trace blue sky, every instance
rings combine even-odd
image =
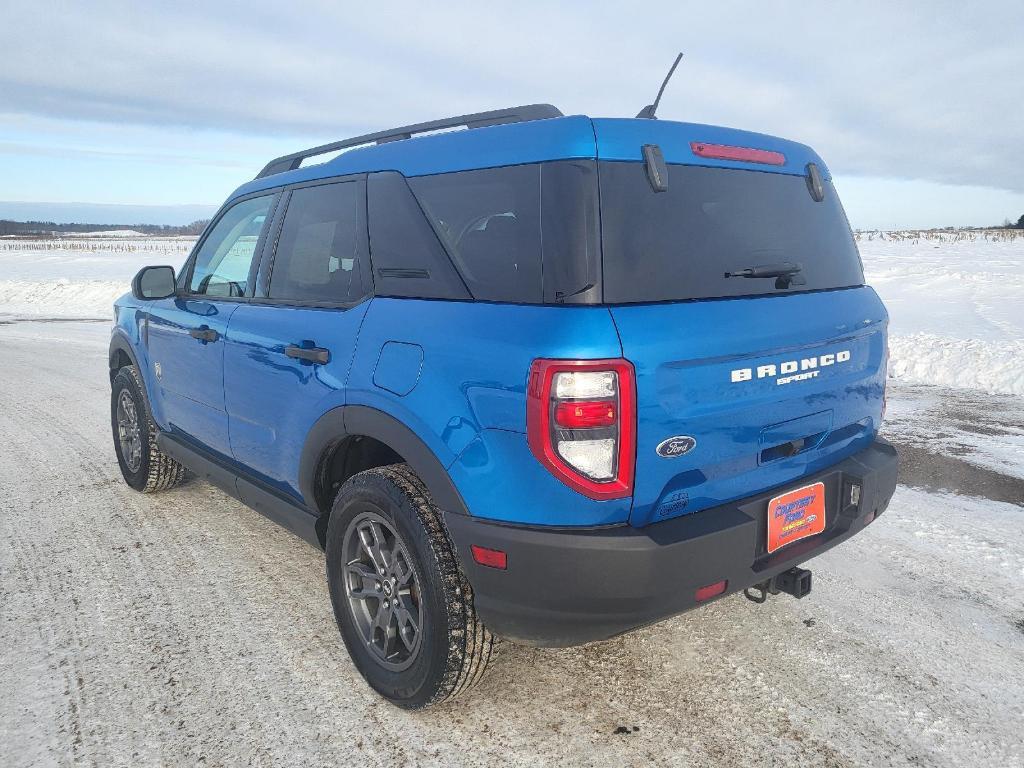
[[[652,3],[642,15],[633,4],[571,3],[483,7],[478,3],[368,5],[336,3],[50,2],[6,2],[0,44],[0,201],[149,205],[216,204],[275,155],[357,133],[454,114],[540,101],[554,103],[567,113],[631,116],[651,99],[676,50],[687,53],[661,104],[661,118],[727,125],[776,134],[811,144],[830,163],[853,225],[860,228],[989,224],[1024,215],[1024,161],[1020,150],[1024,105],[1017,93],[1024,62],[1022,3],[1009,2],[805,4],[780,2]],[[152,217],[188,215],[154,208]],[[122,209],[93,209],[114,216]]]

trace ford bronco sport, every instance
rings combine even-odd
[[[276,159],[228,198],[178,273],[170,266],[146,267],[116,305],[110,359],[114,445],[125,482],[143,493],[170,488],[192,471],[326,551],[327,577],[337,625],[355,665],[374,689],[399,706],[417,708],[457,695],[482,675],[497,637],[540,646],[567,646],[608,638],[741,590],[757,602],[782,591],[800,597],[810,590],[810,572],[797,566],[859,532],[885,510],[895,487],[897,454],[877,434],[884,410],[887,313],[875,292],[865,284],[859,255],[826,165],[806,145],[732,129],[649,119],[593,119],[535,105],[409,126],[331,144]],[[347,149],[319,165],[302,161]]]

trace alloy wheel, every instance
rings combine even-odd
[[[420,583],[407,546],[391,523],[375,511],[365,509],[357,514],[349,524],[343,540],[344,584],[350,611],[364,642],[377,663],[392,671],[400,671],[409,667],[416,658],[420,646],[422,623]]]
[[[116,412],[118,439],[122,457],[132,473],[137,472],[141,464],[142,454],[142,437],[136,405],[128,389],[122,389],[119,396]]]

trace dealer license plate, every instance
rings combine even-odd
[[[768,504],[767,535],[767,550],[771,553],[794,542],[819,534],[825,529],[825,494],[824,483],[819,482],[781,494],[771,499]]]

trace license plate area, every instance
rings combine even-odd
[[[825,482],[816,482],[776,496],[769,501],[767,511],[767,550],[769,554],[797,541],[822,533],[826,528],[825,503]]]

